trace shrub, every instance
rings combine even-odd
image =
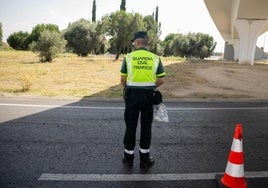
[[[66,44],[66,42],[63,38],[61,34],[57,32],[48,30],[44,30],[41,34],[37,42],[34,41],[31,45],[31,50],[35,52],[39,52],[40,61],[43,62],[52,62],[53,58],[55,58],[57,54],[63,51]]]

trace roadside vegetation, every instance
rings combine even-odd
[[[120,82],[120,72],[122,57],[120,57],[118,61],[114,61],[114,55],[90,55],[87,57],[78,57],[77,55],[70,53],[62,53],[50,63],[39,63],[38,55],[29,51],[19,51],[11,50],[9,51],[0,51],[0,91],[1,95],[25,95],[48,96],[71,97],[90,97],[113,98],[119,98],[122,96]],[[177,62],[183,62],[181,58],[170,57],[163,60],[164,64],[167,65]]]
[[[80,57],[72,53],[61,53],[50,63],[39,63],[39,59],[38,55],[30,51],[0,50],[0,96],[39,96],[69,98],[69,97],[111,99],[111,98],[122,99],[122,87],[120,84],[120,70],[123,56],[120,56],[118,60],[114,61],[115,55],[110,54],[102,55],[89,55],[86,57]],[[171,56],[169,57],[161,57],[165,68],[166,75],[165,80],[165,84],[159,88],[163,94],[165,99],[229,99],[254,98],[267,99],[267,62],[257,63],[253,66],[249,65],[239,65],[233,62],[193,59],[187,59]]]

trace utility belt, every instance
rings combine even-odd
[[[155,90],[153,89],[142,89],[130,88],[125,89],[129,92],[138,93],[142,94],[142,93],[146,94],[147,93],[151,93]]]
[[[132,88],[125,88],[124,91],[123,95],[124,99],[125,100],[129,99],[128,98],[131,93],[136,94],[146,94],[148,97],[152,99],[152,103],[155,105],[157,105],[161,103],[162,101],[162,95],[160,91],[159,90],[149,89],[142,89],[138,88],[140,89]]]
[[[124,91],[123,96],[126,101],[127,99],[130,94],[145,94],[149,96],[150,97],[152,97],[154,92],[154,89],[146,89],[138,88],[140,89],[132,88],[125,88]]]

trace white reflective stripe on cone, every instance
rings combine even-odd
[[[234,137],[233,142],[231,148],[232,151],[237,152],[243,152],[242,142],[243,141],[235,138]]]
[[[225,172],[226,173],[231,176],[234,177],[241,178],[239,177],[244,177],[244,165],[242,164],[238,165],[240,164],[235,164],[228,161],[227,164]]]

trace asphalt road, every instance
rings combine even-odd
[[[139,169],[138,150],[135,151],[135,160],[133,168],[127,168],[122,164],[123,148],[122,140],[125,127],[123,118],[124,108],[123,101],[93,101],[83,100],[79,101],[50,99],[0,98],[0,188],[13,187],[23,188],[35,187],[47,187],[51,188],[58,187],[128,187],[149,188],[154,187],[215,188],[219,187],[214,175],[224,173],[226,166],[236,124],[241,123],[243,127],[243,142],[245,175],[247,182],[251,187],[268,188],[268,102],[164,102],[168,109],[170,122],[166,123],[154,121],[151,152],[156,162],[154,166],[148,169]],[[137,134],[137,150],[139,143],[139,128]]]

